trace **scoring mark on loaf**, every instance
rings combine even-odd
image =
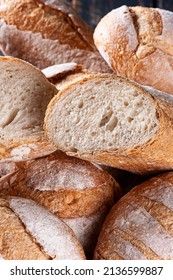
[[[147,212],[143,205],[139,205],[136,201],[131,201],[126,208],[127,213],[126,220],[124,218],[120,217],[120,218],[116,220],[116,222],[115,226],[122,229],[122,230],[128,234],[133,235],[136,239],[141,241],[147,246],[152,249],[153,252],[160,256],[164,259],[173,259],[173,238],[169,233],[165,231],[161,225]]]
[[[112,233],[113,238],[115,238],[115,243],[114,241],[115,247],[115,251],[124,259],[144,259],[142,260],[149,259],[159,259],[159,256],[152,251],[151,248],[147,247],[143,242],[138,239],[134,238],[134,236],[133,235],[128,233],[128,234],[119,228],[115,228],[113,232]],[[147,258],[146,255],[151,257],[149,257]]]
[[[10,203],[10,206],[13,210],[19,216],[21,220],[25,225],[27,229],[30,233],[37,241],[42,247],[46,253],[54,259],[81,259],[81,255],[82,255],[80,247],[78,242],[73,235],[70,229],[58,218],[42,207],[38,206],[35,202],[27,199],[13,198]]]

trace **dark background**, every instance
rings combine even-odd
[[[168,10],[173,11],[173,0],[159,0],[153,1],[147,0],[149,1],[139,0],[137,1],[133,0],[129,1],[117,0],[67,0],[78,12],[82,19],[87,23],[94,29],[95,27],[102,17],[112,10],[123,5],[132,6],[137,6],[156,7]],[[0,54],[1,56],[1,51]]]
[[[173,0],[159,0],[153,1],[147,0],[149,1],[139,0],[138,1],[130,0],[132,1],[115,0],[72,0],[67,1],[72,4],[74,8],[76,8],[81,17],[83,18],[85,22],[86,22],[94,28],[101,18],[102,17],[106,14],[113,9],[114,9],[123,5],[132,6],[141,6],[152,7],[156,7],[168,10],[173,11]]]

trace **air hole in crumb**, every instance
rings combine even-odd
[[[108,123],[113,113],[113,111],[111,110],[107,112],[103,115],[99,125],[99,127],[105,126],[106,123]]]
[[[133,120],[133,118],[129,117],[128,116],[127,120],[130,124]]]
[[[78,103],[78,108],[82,108],[84,104],[82,99],[81,101],[80,99],[79,105]]]
[[[97,132],[91,132],[91,136],[96,136],[97,134]]]
[[[112,132],[114,130],[118,123],[118,121],[117,117],[113,116],[115,117],[112,117],[106,128],[108,130]]]
[[[107,81],[106,83],[105,81],[105,85],[107,85],[111,84],[111,81]]]

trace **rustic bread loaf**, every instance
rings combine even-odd
[[[71,74],[78,73],[78,72],[82,72],[82,65],[79,65],[75,63],[71,62],[72,63],[56,64],[43,69],[42,72],[46,77],[48,80],[54,84],[58,81]]]
[[[72,230],[63,222],[59,218],[52,214],[46,209],[40,206],[33,201],[28,199],[13,197],[0,197],[0,254],[4,259],[11,260],[43,260],[58,259],[62,260],[69,259],[85,259],[83,249]]]
[[[139,260],[154,259],[158,260],[173,259],[173,198],[173,173],[169,172],[158,176],[149,180],[134,188],[118,201],[111,210],[106,219],[102,228],[95,251],[94,259],[103,259],[116,260],[114,259]]]
[[[59,217],[72,228],[85,250],[86,254],[91,256],[95,247],[101,226],[108,212],[113,205],[121,196],[123,191],[118,184],[108,173],[88,162],[72,157],[70,157],[61,152],[57,152],[51,155],[33,161],[18,163],[14,172],[5,176],[0,179],[0,194],[9,195],[20,197],[29,198],[43,205],[51,212]]]
[[[45,129],[48,137],[53,143],[58,148],[71,155],[102,164],[111,166],[137,173],[149,173],[173,168],[173,145],[172,141],[173,133],[173,96],[162,93],[158,94],[153,89],[152,94],[139,86],[124,79],[112,75],[104,74],[91,74],[83,79],[65,88],[56,96],[52,99],[48,107],[45,120]]]
[[[0,2],[0,43],[1,49],[5,54],[17,57],[25,60],[42,69],[55,64],[70,62],[75,62],[82,65],[89,70],[100,72],[108,72],[112,71],[105,61],[100,55],[95,46],[93,40],[93,32],[91,28],[84,23],[70,5],[61,0],[38,0],[6,0]]]
[[[81,76],[83,79],[84,75],[85,75],[89,73],[87,70],[83,70],[82,67],[82,65],[79,65],[75,63],[65,63],[63,64],[58,64],[51,66],[48,67],[42,70],[43,74],[46,76],[49,81],[55,85],[58,91],[72,83],[81,79]]]
[[[43,126],[43,122],[47,106],[51,99],[57,92],[56,88],[52,85],[40,71],[28,63],[21,60],[8,57],[0,57],[0,67],[1,71],[0,76],[0,151],[0,161],[9,159],[18,160],[41,156],[48,154],[55,151],[55,147],[50,144],[44,135]]]
[[[151,86],[157,89],[168,93],[173,94],[173,50],[172,46],[173,42],[173,32],[172,28],[173,22],[173,13],[169,11],[158,9],[142,7],[131,7],[123,6],[114,10],[113,10],[104,17],[101,20],[97,26],[94,33],[94,40],[97,47],[100,52],[110,66],[118,75],[123,76],[142,84]]]

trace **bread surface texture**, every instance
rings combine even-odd
[[[95,71],[102,72],[110,72],[111,69],[100,55],[95,46],[93,40],[93,30],[82,21],[72,7],[64,1],[24,0],[6,1],[1,1],[0,6],[0,43],[2,51],[7,55],[18,57],[26,60],[41,69],[58,63],[75,62],[79,64],[83,64],[85,68]]]
[[[118,75],[128,78],[141,84],[150,86],[173,95],[173,53],[172,49],[173,39],[173,33],[172,29],[173,19],[173,13],[166,10],[143,7],[129,7],[125,5],[113,10],[101,19],[96,28],[94,34],[94,41],[99,51],[110,66]]]
[[[172,137],[173,133],[172,128],[173,117],[172,110],[173,103],[172,96],[159,92],[146,90],[137,85],[117,76],[104,74],[91,74],[86,77],[70,85],[59,92],[59,94],[52,99],[47,109],[44,126],[48,137],[56,147],[71,155],[83,158],[87,160],[110,166],[116,167],[136,173],[148,173],[173,168],[172,156],[173,152]]]
[[[173,233],[172,228],[173,220],[172,216],[173,206],[172,200],[173,192],[173,173],[169,172],[158,176],[151,179],[134,188],[129,192],[114,205],[107,217],[102,228],[95,251],[94,259],[119,260],[173,260]]]
[[[48,154],[54,151],[56,149],[47,140],[44,134],[43,127],[43,123],[45,115],[45,112],[50,101],[58,91],[56,89],[39,70],[30,64],[19,59],[8,57],[0,57],[0,66],[1,70],[0,75],[0,104],[1,108],[0,113],[0,160],[11,159],[21,160],[24,158],[30,158]]]
[[[6,197],[2,196],[0,199],[0,221],[0,253],[4,259],[11,260],[39,260],[58,259],[62,260],[69,259],[86,259],[81,245],[71,229],[63,222],[59,218],[52,214],[46,209],[31,200],[17,197]]]
[[[43,73],[47,78],[50,82],[54,84],[58,91],[74,82],[79,80],[89,73],[87,70],[83,70],[81,65],[75,64],[77,63],[70,63],[58,64],[51,66],[48,67],[42,70]]]
[[[33,161],[18,163],[14,172],[6,175],[0,179],[0,194],[27,198],[31,199],[45,207],[51,212],[62,219],[72,228],[87,253],[93,253],[101,226],[107,214],[115,202],[121,197],[123,192],[121,187],[119,185],[108,173],[88,162],[83,160],[68,156],[61,152],[57,152],[53,154]]]

